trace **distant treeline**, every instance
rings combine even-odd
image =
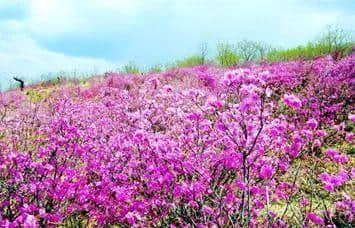
[[[236,65],[240,63],[266,61],[272,62],[283,61],[289,61],[303,59],[310,59],[329,54],[338,59],[352,52],[355,44],[353,38],[349,32],[337,27],[328,26],[326,30],[320,34],[319,38],[306,44],[290,48],[278,48],[261,41],[246,40],[246,39],[239,41],[234,44],[226,42],[219,42],[216,47],[217,51],[215,55],[211,58],[208,58],[208,47],[206,43],[204,43],[200,46],[197,54],[163,65],[156,65],[145,71],[150,72],[159,72],[170,68],[195,66],[205,64],[216,64],[227,67]],[[138,67],[133,61],[132,61],[120,68],[120,72],[125,73],[139,73],[144,71]]]

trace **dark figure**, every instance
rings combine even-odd
[[[348,54],[351,55],[355,54],[355,45],[353,45],[350,53]]]
[[[19,82],[20,84],[21,91],[23,91],[24,87],[24,81],[18,78],[14,77],[13,78],[14,80]]]

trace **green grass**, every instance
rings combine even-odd
[[[129,64],[124,65],[120,71],[121,73],[132,74],[136,74],[140,73],[140,70],[138,66],[132,61],[128,63]]]
[[[162,65],[158,64],[156,65],[155,65],[149,68],[148,71],[150,73],[159,73],[163,71],[164,70]]]
[[[194,55],[187,57],[181,60],[176,61],[174,64],[175,67],[188,67],[201,65],[205,63],[205,61],[203,57],[199,55]]]
[[[330,46],[322,42],[310,42],[305,45],[301,45],[294,48],[284,49],[272,49],[266,56],[266,60],[271,61],[287,61],[301,59],[310,59],[321,56],[327,55],[337,51],[341,52],[346,55],[348,53],[349,53],[354,43],[350,42],[338,45],[339,46]]]

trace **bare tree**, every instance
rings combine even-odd
[[[237,49],[236,47],[237,54],[241,57],[243,61],[254,61],[259,60],[265,57],[266,55],[270,50],[270,46],[264,43],[245,39],[237,43]]]
[[[208,52],[208,44],[205,42],[204,42],[200,44],[199,51],[200,57],[201,55],[202,64],[206,63],[207,56]]]
[[[329,53],[331,52],[338,51],[344,51],[341,49],[344,49],[345,45],[350,42],[349,32],[348,34],[345,30],[335,26],[328,25],[325,32],[322,35],[319,41],[321,44],[325,45]]]

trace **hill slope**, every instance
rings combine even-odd
[[[0,94],[0,226],[24,224],[30,226],[61,224],[67,226],[116,224],[124,227],[133,226],[228,226],[239,225],[283,227],[289,225],[320,226],[330,224],[341,226],[354,224],[354,146],[354,55],[336,62],[329,57],[306,61],[297,61],[244,66],[236,69],[224,69],[208,66],[174,69],[159,74],[135,75],[122,75],[113,73],[90,80],[85,84],[64,83],[45,87],[27,88],[24,92],[12,91]]]

